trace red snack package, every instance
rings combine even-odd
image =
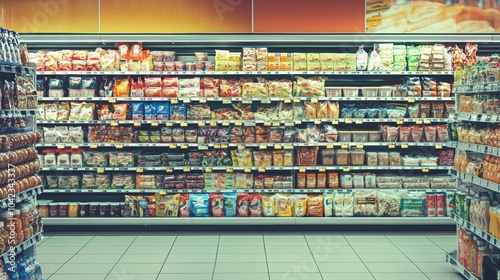
[[[181,195],[180,193],[179,206],[179,217],[189,217],[190,213],[190,195],[187,193],[182,193]]]
[[[129,49],[128,55],[128,59],[133,60],[141,60],[142,50],[143,44],[141,43],[131,43]]]
[[[239,193],[237,197],[237,217],[248,217],[249,213],[249,194],[247,193]]]
[[[212,218],[213,217],[224,217],[224,208],[223,195],[220,193],[210,193],[209,200],[209,205]]]
[[[85,50],[74,50],[72,56],[72,60],[87,60],[87,51]]]
[[[67,60],[63,60],[58,62],[58,67],[60,71],[71,71],[73,69],[72,62]]]
[[[73,71],[86,71],[87,67],[87,64],[85,60],[73,60],[72,67]],[[47,66],[46,67],[47,69]]]
[[[161,91],[161,97],[170,98],[174,98],[178,97],[178,88],[176,87],[171,87],[169,88],[162,88]]]
[[[424,128],[425,138],[427,142],[436,142],[436,127],[434,126],[425,126]]]
[[[221,79],[220,82],[220,97],[241,97],[241,92],[242,90],[240,81],[235,79]]]
[[[260,193],[250,193],[249,196],[249,216],[252,217],[261,217],[262,215],[262,209],[261,198]]]
[[[411,142],[422,142],[423,140],[423,132],[424,130],[422,126],[414,125],[411,129]]]
[[[162,89],[159,87],[146,87],[145,90],[145,94],[144,92],[145,97],[161,97],[162,93]]]
[[[162,82],[161,77],[145,77],[144,79],[144,83],[146,87],[160,87],[162,86]]]
[[[399,126],[399,142],[403,142],[405,143],[409,142],[410,138],[411,131],[411,127],[407,126]]]
[[[113,96],[116,97],[129,97],[130,87],[130,78],[122,78],[116,77],[113,86]]]
[[[133,97],[144,97],[144,84],[141,77],[138,77],[136,82],[132,80],[131,83],[131,87],[130,96]]]
[[[447,125],[445,124],[441,124],[443,125],[438,125],[436,126],[437,134],[437,142],[447,142],[449,139],[448,131],[447,129]]]
[[[174,87],[178,87],[179,85],[178,78],[176,77],[164,77],[162,80],[162,85],[161,83],[162,88]]]
[[[86,65],[86,70],[89,71],[100,71],[101,69],[100,61],[98,60],[87,60]]]
[[[127,60],[129,55],[129,44],[127,43],[117,43],[116,45],[118,49],[118,54],[120,59],[123,60]]]

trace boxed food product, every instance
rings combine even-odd
[[[352,142],[352,133],[349,131],[338,131],[338,141],[341,142]]]
[[[353,165],[362,165],[364,164],[365,152],[363,149],[354,149],[350,151],[351,163]]]
[[[394,89],[394,87],[379,87],[378,90],[378,96],[381,97],[392,97]]]
[[[342,95],[342,88],[338,87],[325,87],[326,95],[328,97],[341,97]]]
[[[368,142],[369,137],[369,133],[368,132],[354,131],[352,133],[352,141],[355,142]]]
[[[379,131],[368,131],[368,142],[381,142],[382,138],[381,132]]]
[[[378,95],[378,88],[376,87],[363,87],[362,89],[361,87],[362,96],[365,97],[377,97]]]
[[[358,97],[359,93],[359,88],[351,87],[343,87],[343,96],[346,97]]]
[[[322,164],[325,165],[334,165],[335,154],[335,150],[333,149],[325,149],[321,151],[322,157]]]
[[[339,165],[349,165],[350,163],[350,151],[346,149],[341,149],[336,152],[336,164]]]

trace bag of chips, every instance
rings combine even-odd
[[[179,206],[179,217],[189,217],[190,215],[190,194],[186,193],[182,193],[181,195],[180,193]]]
[[[223,197],[224,201],[224,216],[227,217],[236,217],[237,211],[237,193],[224,193]]]
[[[248,217],[249,213],[249,194],[247,193],[238,193],[237,198],[237,217]]]
[[[307,203],[308,199],[307,195],[301,194],[295,194],[293,197],[293,216],[298,217],[302,217],[306,216],[307,212]]]
[[[265,217],[272,217],[276,215],[275,199],[275,195],[265,194],[263,194],[262,197],[262,215]]]
[[[208,217],[209,215],[209,195],[207,194],[191,194],[190,197],[190,210],[191,216],[196,217]]]
[[[209,197],[210,199],[210,208],[211,216],[214,217],[224,217],[224,203],[223,194],[219,193],[210,193]]]
[[[261,197],[260,193],[252,193],[248,195],[249,205],[249,211],[250,217],[261,217],[262,215],[262,204]]]
[[[308,197],[307,216],[312,217],[322,217],[323,215],[323,200],[324,196],[322,195],[308,195]]]
[[[275,194],[276,202],[277,216],[282,217],[291,217],[292,215],[292,200],[290,194]]]

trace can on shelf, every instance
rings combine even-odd
[[[81,217],[89,217],[89,209],[90,203],[79,203],[78,208],[78,216]]]
[[[49,217],[58,217],[59,215],[59,204],[57,203],[49,203]]]
[[[70,203],[68,209],[68,217],[74,218],[78,217],[79,211],[79,204],[77,203]]]

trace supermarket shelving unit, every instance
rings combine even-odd
[[[116,42],[143,42],[146,50],[176,50],[181,60],[195,51],[206,51],[211,56],[216,48],[239,50],[246,46],[267,46],[271,51],[331,52],[335,50],[342,52],[354,52],[360,44],[384,42],[419,44],[440,42],[461,43],[470,41],[490,43],[496,36],[480,35],[465,36],[457,35],[446,36],[422,35],[347,35],[255,34],[250,35],[234,34],[211,35],[193,34],[160,35],[146,34],[98,34],[76,35],[63,34],[33,35],[22,35],[23,42],[27,43],[31,50],[72,48],[76,49],[102,47],[114,48]],[[196,225],[214,224],[229,225],[258,225],[277,224],[300,225],[314,224],[318,225],[450,225],[454,223],[449,217],[423,218],[382,217],[320,218],[261,218],[218,219],[180,218],[46,218],[44,224],[61,226],[82,225],[157,225],[185,224]],[[73,75],[88,76],[157,76],[202,77],[207,76],[224,77],[228,76],[243,77],[293,78],[297,76],[322,76],[327,78],[326,86],[350,85],[363,86],[394,84],[408,76],[430,76],[443,81],[452,82],[454,71],[351,72],[326,71],[261,71],[251,72],[243,71],[149,72],[119,71],[44,71],[37,74],[47,77]],[[263,150],[294,149],[301,147],[349,148],[353,147],[375,149],[379,151],[391,151],[412,152],[420,149],[427,152],[453,146],[453,142],[433,143],[414,143],[356,142],[338,143],[307,143],[239,144],[145,143],[40,143],[37,148],[88,148],[95,151],[104,148],[122,150],[133,148],[185,151],[195,148],[199,150],[235,148],[242,149],[247,147]],[[236,120],[200,121],[196,120],[180,121],[104,121],[100,120],[84,121],[37,121],[39,126],[106,124],[111,126],[158,127],[164,126],[185,127],[249,126],[257,124],[267,126],[303,126],[309,124],[330,124],[362,130],[384,123],[393,125],[410,124],[446,124],[448,119],[441,118],[362,118],[341,118],[337,119],[297,119],[286,121],[254,121]],[[392,166],[388,167],[370,166],[232,167],[203,167],[183,166],[178,167],[84,168],[79,169],[63,168],[43,168],[44,173],[86,171],[99,173],[116,172],[134,172],[139,174],[154,171],[158,173],[201,172],[251,172],[257,174],[273,173],[294,174],[300,172],[315,171],[319,172],[332,171],[348,172],[353,171],[371,171],[406,175],[410,172],[421,175],[450,174],[451,166]],[[281,98],[183,98],[165,99],[134,97],[119,97],[59,98],[43,97],[39,102],[54,102],[77,101],[97,103],[104,102],[109,103],[143,101],[168,101],[187,104],[191,103],[228,104],[239,102],[246,104],[268,104],[272,102],[294,103],[305,101],[319,102],[324,101],[355,102],[386,102],[411,103],[425,101],[453,101],[455,98],[441,97],[327,97],[309,98],[303,97]],[[158,190],[46,190],[46,197],[90,201],[94,199],[113,201],[123,201],[123,194],[130,193],[140,194],[153,193]],[[261,192],[321,193],[326,190],[272,189]],[[166,190],[170,193],[193,192],[210,192],[206,190]],[[489,45],[485,44],[486,53]]]
[[[461,95],[474,94],[483,94],[498,93],[500,89],[500,84],[496,83],[488,83],[490,84],[466,85],[454,85],[454,91],[456,98],[456,107],[459,108],[459,98]],[[462,183],[470,184],[479,187],[495,192],[500,193],[500,184],[482,178],[477,176],[454,169],[450,172],[458,177],[458,186]],[[457,228],[462,228],[471,232],[485,242],[492,245],[497,248],[500,248],[500,240],[493,236],[489,233],[477,227],[465,219],[453,213],[452,218],[457,222]],[[446,145],[468,152],[486,155],[500,156],[500,148],[492,146],[456,141],[449,141]],[[456,119],[458,122],[499,124],[498,115],[492,114],[480,114],[460,112],[457,109]],[[447,254],[446,260],[457,269],[457,271],[467,279],[477,279],[474,275],[460,264],[457,260],[457,252],[455,251]]]

